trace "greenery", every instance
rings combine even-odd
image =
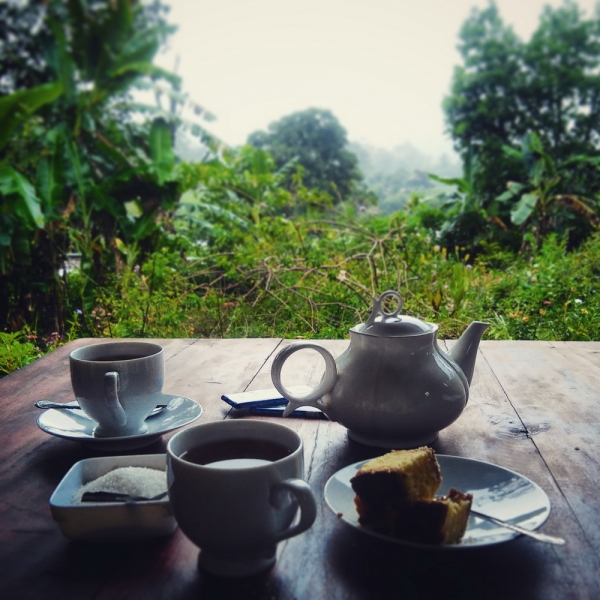
[[[387,289],[398,289],[405,297],[405,312],[440,324],[440,337],[457,338],[471,320],[487,320],[493,324],[487,335],[494,339],[600,340],[600,290],[597,283],[600,263],[600,235],[592,236],[579,252],[566,253],[563,241],[551,235],[528,257],[514,254],[497,247],[473,261],[458,248],[453,253],[433,244],[431,239],[413,227],[405,215],[361,221],[353,217],[337,214],[319,218],[287,219],[279,216],[263,217],[259,224],[233,232],[238,241],[225,253],[206,246],[197,248],[193,260],[182,258],[180,253],[162,249],[142,266],[124,270],[106,291],[98,290],[93,322],[79,326],[89,335],[124,337],[260,337],[347,338],[349,327],[367,318],[373,296]]]
[[[348,151],[346,132],[331,111],[313,108],[287,116],[269,126],[268,132],[255,132],[249,136],[248,143],[269,152],[273,157],[277,166],[282,169],[296,164],[302,167],[303,181],[307,187],[321,189],[333,195],[336,200],[348,196],[362,176],[358,169],[356,156]]]
[[[463,30],[465,68],[458,68],[446,115],[463,157],[463,174],[457,178],[449,164],[427,177],[392,170],[378,181],[371,173],[363,182],[343,129],[331,112],[313,109],[286,117],[239,149],[223,149],[200,130],[203,162],[186,162],[177,157],[175,139],[181,130],[193,131],[177,114],[185,100],[178,78],[153,66],[153,57],[170,32],[162,4],[119,0],[50,2],[0,5],[9,32],[0,53],[3,93],[0,103],[0,374],[10,372],[76,337],[240,337],[347,338],[349,327],[368,318],[373,297],[390,288],[402,292],[405,312],[440,325],[440,337],[455,338],[475,319],[492,323],[485,336],[496,339],[600,340],[600,235],[598,126],[582,107],[595,93],[596,46],[591,43],[600,19],[582,20],[574,3],[545,11],[533,41],[523,45],[502,23],[494,5],[473,13]],[[574,62],[572,88],[565,87],[564,100],[575,89],[582,91],[565,124],[527,108],[519,120],[509,121],[513,91],[546,102],[543,84],[542,47],[554,48],[559,84],[571,52],[566,39],[585,48],[591,72],[580,73]],[[169,99],[169,108],[141,104],[132,93],[139,88]],[[591,130],[589,137],[571,135],[571,128]],[[391,201],[377,204],[375,194],[382,190]],[[32,27],[33,34],[25,40],[22,32]]]
[[[22,367],[31,362],[41,355],[37,352],[34,344],[28,340],[22,332],[8,333],[0,332],[0,376],[7,374]]]
[[[561,7],[545,7],[536,31],[528,42],[523,42],[502,20],[494,2],[484,9],[475,9],[461,30],[459,48],[464,64],[456,68],[453,79],[451,95],[444,100],[448,129],[465,164],[469,163],[473,171],[473,191],[482,214],[493,220],[492,229],[510,228],[526,221],[534,202],[543,229],[545,202],[539,198],[547,193],[552,179],[546,179],[546,191],[537,187],[531,164],[537,162],[543,152],[555,166],[543,175],[553,178],[553,206],[572,213],[563,218],[559,229],[568,230],[570,247],[585,239],[590,211],[585,208],[596,203],[590,197],[598,189],[600,178],[598,167],[600,132],[600,20],[597,15],[585,20],[575,2],[566,1]],[[523,182],[528,179],[537,192],[527,191],[527,196],[503,195],[511,181]],[[513,206],[512,199],[521,203],[518,209]],[[515,238],[517,248],[522,240]]]
[[[104,281],[108,271],[116,269],[122,259],[119,248],[126,244],[147,252],[161,242],[160,218],[176,202],[176,187],[169,177],[173,163],[171,126],[166,115],[135,104],[129,94],[134,85],[150,85],[160,79],[177,88],[179,80],[153,66],[151,61],[170,30],[157,15],[157,5],[143,5],[123,0],[87,4],[74,0],[64,2],[53,0],[45,6],[34,4],[43,19],[35,47],[16,48],[28,65],[32,54],[43,64],[39,78],[52,80],[32,88],[18,89],[0,99],[0,219],[3,234],[0,243],[0,321],[16,328],[38,319],[63,334],[66,315],[63,303],[66,282],[57,276],[69,250],[81,254],[81,269],[87,281],[82,291],[82,310],[90,310],[93,288]],[[13,19],[26,19],[29,9],[26,5]],[[25,78],[13,76],[15,86]],[[2,58],[11,61],[11,53],[5,52]]]

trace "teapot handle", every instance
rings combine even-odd
[[[400,314],[403,304],[403,300],[400,294],[393,290],[388,290],[380,295],[379,298],[373,298],[373,308],[370,316],[364,325],[364,328],[366,328],[374,323],[377,316],[381,314],[383,318],[390,317],[395,317]],[[392,312],[388,312],[384,309],[383,304],[384,300],[388,297],[392,297],[396,299],[398,303],[397,308]]]
[[[329,392],[334,386],[337,380],[337,369],[335,361],[331,353],[320,345],[310,342],[298,342],[284,347],[275,357],[271,370],[271,375],[273,383],[276,388],[283,397],[289,401],[283,415],[288,417],[298,406],[313,406],[325,411],[322,403],[317,402],[320,398]],[[303,396],[296,396],[287,390],[283,385],[281,381],[281,371],[284,363],[292,354],[304,348],[314,349],[322,355],[325,361],[325,372],[322,380],[318,386],[308,394]]]

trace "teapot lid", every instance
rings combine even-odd
[[[405,315],[401,316],[399,314],[403,305],[403,300],[400,294],[396,291],[388,290],[379,297],[373,299],[373,308],[371,314],[368,319],[364,324],[360,324],[353,328],[352,331],[380,337],[400,337],[417,335],[434,332],[435,326],[419,319]],[[383,304],[384,300],[389,297],[397,299],[398,305],[393,312],[388,312],[384,309]]]

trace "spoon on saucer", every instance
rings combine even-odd
[[[81,408],[78,404],[70,403],[64,403],[56,402],[45,400],[40,400],[35,402],[35,406],[41,409],[70,409],[81,410]],[[157,409],[162,409],[168,406],[165,404],[157,404],[156,407],[151,414],[156,414]]]
[[[64,402],[53,402],[50,400],[39,400],[34,404],[39,408],[67,408],[70,410],[81,410],[81,406],[78,404],[72,404]],[[155,408],[166,408],[168,404],[157,404]]]

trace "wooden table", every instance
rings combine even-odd
[[[106,340],[78,340],[0,380],[0,599],[82,600],[222,598],[259,599],[508,598],[512,599],[600,599],[600,343],[510,342],[482,341],[467,407],[459,419],[442,433],[433,448],[439,453],[475,458],[510,468],[536,481],[550,497],[553,511],[542,530],[568,539],[564,547],[549,546],[523,537],[495,546],[459,551],[430,551],[409,549],[369,537],[338,520],[323,501],[323,486],[330,476],[345,465],[383,453],[349,440],[344,426],[322,419],[275,419],[297,429],[305,441],[306,476],[317,497],[320,512],[310,531],[279,545],[277,565],[266,574],[242,580],[222,580],[197,571],[198,550],[178,529],[172,536],[143,543],[103,544],[69,542],[61,533],[50,512],[47,499],[74,462],[99,454],[75,442],[48,435],[37,427],[34,400],[45,398],[64,402],[72,399],[67,354],[76,347]],[[278,339],[156,340],[166,348],[166,391],[195,399],[205,408],[199,423],[234,417],[220,398],[222,394],[271,387],[270,366],[277,349],[288,342]],[[298,352],[285,384],[314,383],[322,369],[322,359],[312,351]],[[152,445],[130,454],[164,453],[170,433]],[[347,341],[322,341],[335,356],[347,347]]]

